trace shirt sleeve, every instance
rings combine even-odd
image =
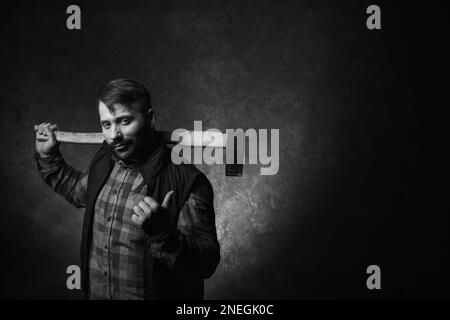
[[[165,265],[174,270],[182,270],[185,272],[196,273],[203,278],[209,278],[214,272],[220,260],[220,248],[217,236],[215,222],[215,214],[213,204],[213,191],[209,181],[205,178],[200,178],[196,183],[188,199],[185,203],[180,213],[178,223],[176,227],[167,222],[166,226],[161,228],[159,233],[153,232],[151,247],[151,252],[154,257],[159,258]]]
[[[53,190],[62,196],[73,205],[78,208],[83,208],[86,204],[86,199],[88,176],[88,172],[83,173],[75,169],[66,163],[59,150],[57,152],[48,158],[41,158],[37,152],[34,153],[34,158],[36,162],[36,165],[40,175],[46,184],[50,186]]]

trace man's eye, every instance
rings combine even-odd
[[[121,123],[122,121],[122,125],[123,124],[127,125],[128,123],[129,125],[130,121],[129,119],[122,119]]]
[[[109,128],[110,127],[110,123],[104,122],[103,125],[105,128]]]

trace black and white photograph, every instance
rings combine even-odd
[[[447,164],[447,121],[438,108],[444,108],[444,54],[443,7],[429,3],[382,1],[269,0],[15,1],[2,5],[2,63],[0,155],[1,300],[177,300],[170,313],[211,318],[216,313],[276,315],[276,300],[397,300],[450,298],[450,225],[444,169]],[[202,301],[233,301],[221,308],[203,307]],[[236,304],[240,301],[256,301],[252,304]]]

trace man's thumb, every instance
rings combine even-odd
[[[175,192],[172,190],[168,192],[165,197],[163,201],[162,206],[164,209],[168,209],[168,207],[169,207],[172,195]]]

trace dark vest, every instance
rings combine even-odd
[[[170,150],[163,142],[158,147],[139,168],[142,175],[147,185],[147,194],[161,204],[168,191],[174,190],[169,209],[172,221],[176,225],[181,210],[189,196],[195,180],[203,174],[194,166],[185,164],[177,165],[173,164],[170,158]],[[158,259],[152,257],[150,253],[150,240],[146,239],[144,245],[144,291],[146,299],[202,299],[204,291],[203,279],[189,274],[184,274],[183,270],[170,270]],[[95,202],[101,190],[108,178],[114,166],[110,147],[104,142],[102,147],[96,153],[89,167],[89,174],[87,190],[87,199],[82,231],[81,252],[81,272],[82,288],[86,298],[88,298],[89,282],[89,258],[92,241],[92,233]]]

